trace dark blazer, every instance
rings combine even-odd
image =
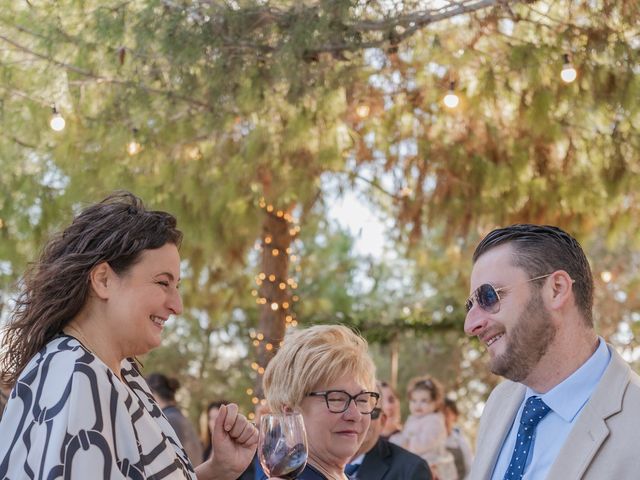
[[[380,438],[376,444],[365,456],[356,476],[357,480],[432,480],[432,476],[428,465],[426,461],[420,457],[397,445],[393,444],[386,440]]]

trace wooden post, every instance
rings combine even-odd
[[[394,390],[397,390],[398,380],[398,367],[399,347],[399,343],[398,334],[396,333],[393,337],[390,343],[390,368],[391,374],[390,383]]]

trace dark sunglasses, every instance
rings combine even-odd
[[[492,314],[498,313],[500,309],[500,297],[499,293],[511,287],[506,287],[496,288],[489,283],[480,285],[466,300],[465,308],[467,313],[471,310],[476,302],[481,309]],[[528,283],[537,280],[545,278],[552,274],[545,274],[528,280],[522,283]]]

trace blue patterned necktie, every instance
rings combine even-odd
[[[549,412],[550,408],[538,397],[531,396],[526,402],[521,416],[519,429],[517,435],[516,444],[507,470],[503,480],[515,480],[522,479],[527,461],[529,455],[533,445],[533,435],[538,424]]]
[[[346,474],[350,477],[353,476],[356,471],[357,471],[361,464],[347,464],[344,470]]]

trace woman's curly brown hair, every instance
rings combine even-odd
[[[8,323],[4,328],[0,362],[0,379],[12,387],[26,364],[79,313],[85,304],[90,292],[89,274],[98,263],[107,262],[118,275],[124,273],[136,263],[144,250],[159,248],[168,243],[180,245],[182,234],[176,227],[176,218],[166,212],[146,210],[141,199],[129,192],[121,191],[112,194],[99,203],[89,206],[76,216],[70,226],[56,235],[45,245],[38,261],[29,267],[19,284],[20,292]]]

